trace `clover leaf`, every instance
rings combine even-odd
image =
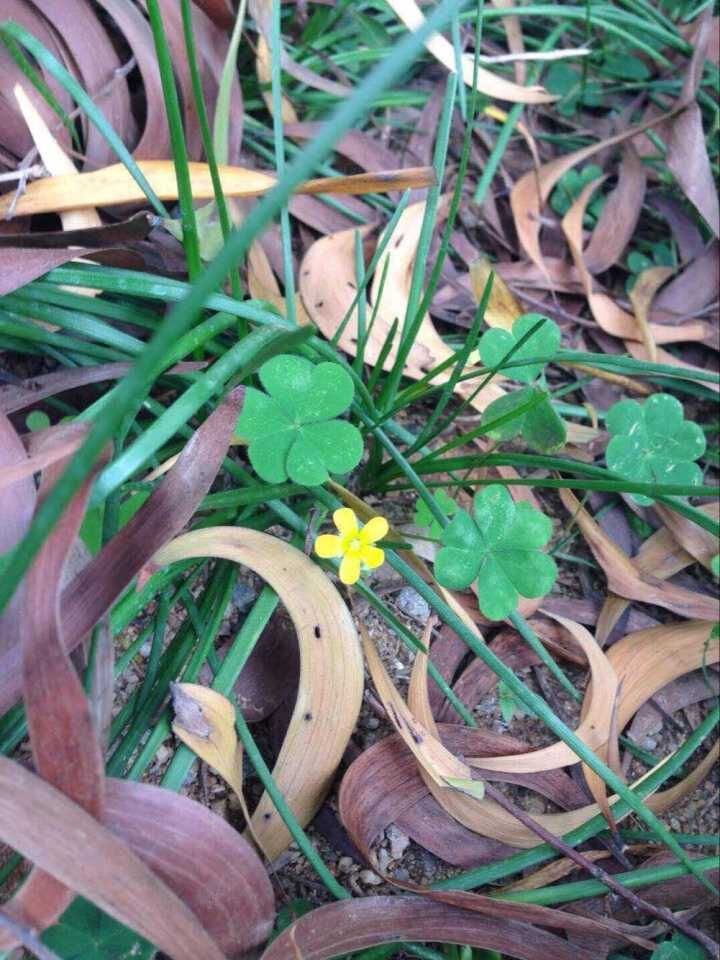
[[[358,429],[347,421],[335,419],[349,408],[354,396],[354,387],[351,377],[339,364],[324,362],[315,365],[306,359],[291,355],[278,355],[266,362],[259,370],[259,377],[265,392],[250,387],[246,389],[244,403],[237,425],[237,433],[249,443],[248,454],[251,464],[258,475],[268,483],[282,482],[287,478],[298,484],[310,486],[324,483],[331,474],[343,474],[353,469],[360,461],[363,450],[362,438]]]
[[[512,331],[497,327],[487,330],[480,339],[478,346],[481,358],[485,367],[498,367],[520,340],[540,322],[545,321],[512,354],[508,361],[514,362],[528,358],[554,354],[560,346],[561,336],[559,328],[555,322],[537,313],[528,313],[517,318],[513,324]],[[514,380],[531,384],[543,371],[545,363],[533,363],[522,366],[508,367],[500,370]]]
[[[156,955],[156,948],[126,927],[121,925],[90,902],[78,896],[63,914],[55,925],[46,930],[41,941],[63,960],[149,960]]]
[[[634,400],[624,400],[614,404],[607,413],[606,426],[611,438],[606,450],[607,467],[622,477],[635,481],[694,485],[701,483],[702,471],[694,461],[704,453],[706,446],[705,434],[696,423],[684,420],[683,405],[673,396],[661,393],[652,395],[642,404]],[[634,500],[643,505],[653,504],[652,499],[640,494],[633,494]]]
[[[553,407],[548,392],[532,385],[500,397],[488,405],[483,414],[483,424],[487,426],[487,435],[492,439],[498,441],[509,440],[521,434],[530,446],[543,453],[555,452],[564,446],[567,438],[565,424]]]
[[[439,523],[434,517],[424,500],[418,500],[414,516],[414,522],[419,527],[429,527],[429,536],[433,538],[438,538],[441,533],[441,528]],[[446,515],[450,517],[459,509],[454,500],[450,497],[441,489],[436,492],[433,498]]]
[[[443,532],[441,539],[444,545],[438,553],[435,563],[435,577],[440,584],[451,589],[465,589],[475,580],[480,609],[489,620],[502,620],[516,609],[519,597],[532,598],[543,596],[552,588],[558,572],[552,558],[540,550],[550,539],[552,528],[550,519],[526,502],[515,503],[504,485],[494,484],[486,487],[474,496],[472,517],[460,508]]]

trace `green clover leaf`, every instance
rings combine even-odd
[[[356,427],[346,421],[334,419],[348,409],[355,394],[351,376],[338,364],[324,361],[316,365],[305,359],[291,355],[278,355],[266,362],[259,370],[259,378],[267,393],[247,387],[244,403],[237,425],[237,433],[249,443],[248,456],[255,472],[268,483],[282,482],[288,477],[295,483],[310,486],[322,484],[333,474],[343,474],[353,469],[360,461],[363,449],[362,437]]]
[[[487,330],[480,339],[478,346],[481,358],[485,367],[495,367],[499,366],[521,338],[540,322],[544,320],[541,326],[518,348],[514,351],[509,359],[514,362],[528,358],[553,354],[559,349],[561,338],[560,330],[555,322],[536,313],[529,313],[516,318],[511,331],[497,327]],[[531,384],[543,371],[545,363],[534,363],[522,366],[505,368],[500,370],[514,380]]]
[[[90,902],[77,896],[57,922],[42,935],[42,942],[56,953],[63,960],[149,960],[156,955],[156,948],[129,929],[121,925]]]
[[[519,597],[533,598],[545,595],[553,586],[557,573],[553,559],[540,551],[550,538],[553,529],[550,519],[526,502],[515,503],[504,485],[494,484],[484,488],[474,496],[472,517],[460,508],[441,535],[443,547],[438,553],[435,563],[435,576],[440,584],[451,589],[465,589],[475,580],[481,612],[490,620],[502,620],[516,609]]]
[[[498,441],[509,440],[521,434],[527,443],[533,448],[543,453],[555,452],[564,446],[567,436],[565,425],[553,406],[547,391],[531,386],[500,397],[488,405],[483,414],[483,424],[488,426],[487,435],[492,439]]]
[[[439,523],[434,517],[424,500],[418,500],[414,516],[414,521],[417,527],[429,527],[429,536],[433,538],[439,538],[441,533],[441,528]],[[447,516],[452,516],[459,508],[453,499],[441,489],[434,494],[434,499]]]
[[[700,484],[703,472],[694,461],[704,453],[706,446],[705,434],[696,423],[685,420],[682,404],[673,396],[666,394],[654,394],[641,404],[634,400],[622,400],[611,407],[606,418],[606,426],[611,438],[606,451],[607,466],[623,478],[643,482],[686,484]],[[655,501],[643,495],[633,494],[634,500],[643,505],[650,505]]]

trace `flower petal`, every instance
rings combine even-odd
[[[357,530],[357,519],[353,510],[349,508],[339,508],[333,512],[333,521],[339,531],[344,537],[352,534]]]
[[[317,537],[315,541],[314,548],[316,555],[323,558],[335,558],[342,556],[342,542],[339,536],[328,534],[324,534]]]
[[[376,516],[371,519],[365,524],[360,533],[360,538],[363,543],[372,543],[380,540],[387,535],[389,528],[388,522],[384,517]]]
[[[355,556],[345,555],[341,562],[339,570],[339,576],[342,583],[349,585],[356,583],[360,575],[360,559]]]
[[[373,569],[382,565],[384,562],[385,555],[382,549],[372,546],[363,546],[361,553],[361,560],[368,568]]]

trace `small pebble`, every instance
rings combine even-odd
[[[169,759],[173,752],[171,748],[165,745],[161,745],[158,749],[155,756],[156,761],[161,764],[165,762]]]
[[[142,645],[139,652],[142,657],[146,659],[149,657],[152,649],[152,641],[148,641]]]
[[[389,850],[381,847],[377,852],[377,860],[379,869],[384,873],[386,872],[389,865],[393,858]]]
[[[367,869],[360,872],[359,877],[360,882],[368,886],[376,886],[382,884],[383,880],[376,874],[372,871]]]
[[[410,876],[408,871],[405,867],[400,867],[394,871],[393,876],[396,881],[403,882],[409,880]]]
[[[394,860],[400,859],[409,845],[410,841],[409,837],[406,835],[394,825],[392,825],[386,829],[386,835],[389,841],[391,857]]]
[[[364,720],[364,725],[367,729],[371,730],[375,730],[379,727],[380,723],[379,718],[371,716]]]
[[[427,602],[420,595],[417,591],[410,587],[404,587],[399,593],[396,601],[397,605],[402,612],[416,620],[423,623],[427,621],[430,615],[430,608]]]
[[[337,869],[339,873],[347,873],[352,869],[354,862],[352,858],[348,856],[343,856],[338,860],[337,865]]]
[[[650,751],[656,749],[657,745],[657,741],[654,737],[646,736],[642,743],[643,748]]]

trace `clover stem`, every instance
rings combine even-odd
[[[547,650],[523,616],[516,610],[507,617],[518,632],[536,654],[541,661],[558,681],[566,692],[578,703],[583,699],[581,694]]]

